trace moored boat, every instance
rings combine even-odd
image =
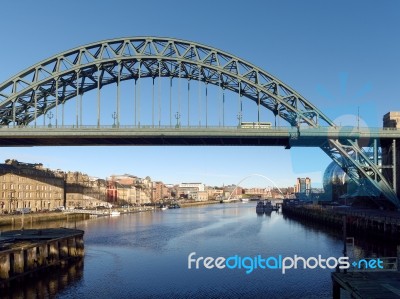
[[[264,204],[264,208],[263,206],[264,212],[269,212],[273,210],[273,207],[271,201],[265,201]]]
[[[260,202],[257,202],[256,211],[257,214],[261,214],[264,213],[264,203],[262,201],[258,201]]]
[[[112,211],[110,214],[110,216],[120,216],[120,212],[118,211]]]
[[[175,209],[180,208],[180,205],[176,203],[171,203],[173,204],[170,204],[168,208],[171,209]]]
[[[160,207],[161,210],[167,210],[168,208],[168,206],[164,204],[161,204]]]

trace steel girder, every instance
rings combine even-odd
[[[189,41],[167,38],[142,37],[107,40],[86,45],[61,53],[34,65],[0,84],[0,125],[27,125],[34,119],[68,100],[88,91],[121,81],[149,77],[153,78],[158,77],[183,78],[190,80],[198,80],[230,90],[263,106],[287,121],[292,126],[308,125],[306,126],[336,126],[325,114],[294,90],[276,78],[259,68],[237,57],[214,48]],[[351,141],[343,144],[337,140],[329,139],[323,150],[346,171],[353,180],[371,190],[378,190],[399,207],[398,198],[375,164],[362,155],[362,150]],[[357,153],[357,158],[353,157],[351,153]]]
[[[294,90],[263,70],[239,58],[222,51],[193,42],[174,39],[147,37],[130,38],[109,40],[87,45],[64,52],[43,61],[16,75],[0,85],[0,124],[7,125],[11,123],[19,125],[26,125],[36,116],[40,116],[58,104],[63,103],[69,99],[88,91],[121,80],[136,79],[147,77],[161,77],[184,78],[206,82],[233,91],[262,105],[294,126],[304,123],[310,126],[326,125],[332,126],[333,122],[312,104]]]
[[[371,196],[379,196],[381,192],[385,197],[397,207],[400,207],[400,203],[398,198],[392,187],[381,172],[381,168],[377,159],[378,154],[373,152],[373,156],[367,154],[363,148],[359,147],[357,140],[346,139],[346,140],[329,139],[321,148],[346,172],[346,174]],[[371,150],[377,151],[377,147]]]

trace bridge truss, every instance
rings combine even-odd
[[[192,80],[202,82],[206,87],[205,101],[207,101],[207,86],[212,85],[223,91],[228,90],[238,95],[238,117],[240,125],[242,115],[243,99],[251,101],[257,105],[257,123],[261,121],[260,115],[262,109],[267,109],[294,127],[315,127],[326,126],[335,127],[334,123],[320,110],[294,90],[276,78],[259,68],[237,57],[214,48],[189,41],[167,38],[141,37],[108,40],[86,45],[61,53],[34,65],[0,84],[0,126],[16,127],[32,125],[36,126],[38,118],[47,116],[53,111],[55,115],[55,127],[64,126],[64,106],[70,99],[76,99],[76,127],[82,126],[82,95],[90,91],[97,91],[97,108],[94,112],[97,116],[97,126],[101,127],[101,91],[105,85],[115,84],[117,88],[116,98],[115,124],[119,127],[121,114],[120,95],[120,86],[122,81],[135,80],[135,125],[140,126],[140,96],[142,79],[149,78],[153,80],[153,103],[154,101],[154,81],[163,78],[169,79],[171,86],[173,80],[188,82],[188,90]],[[395,167],[395,165],[383,166],[379,164],[377,140],[365,145],[360,145],[357,139],[328,139],[320,146],[332,159],[338,163],[351,178],[371,194],[382,194],[396,206],[400,204],[393,186],[382,174],[382,167]],[[178,119],[182,113],[179,94],[179,107],[175,117],[179,126]],[[170,124],[172,125],[172,110],[170,109]],[[368,152],[373,152],[372,159]],[[136,90],[139,96],[136,100]]]

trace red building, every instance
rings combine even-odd
[[[113,180],[107,180],[107,201],[111,203],[116,204],[118,199],[118,193],[116,185],[116,182]]]

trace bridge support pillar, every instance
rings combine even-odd
[[[400,187],[400,148],[400,139],[393,139],[391,140],[381,140],[382,152],[382,172],[387,181],[390,183],[398,198],[400,194]]]

